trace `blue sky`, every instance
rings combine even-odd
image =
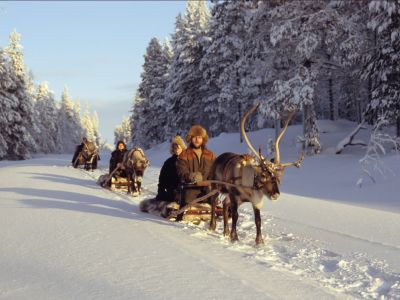
[[[173,33],[175,26],[175,19],[179,12],[184,13],[187,1],[18,1],[0,2],[0,46],[4,47],[8,44],[9,34],[15,28],[21,35],[21,43],[24,48],[25,64],[33,72],[36,83],[47,80],[58,101],[64,86],[68,87],[71,97],[75,100],[80,98],[82,109],[85,102],[89,103],[91,111],[96,110],[99,116],[101,135],[113,144],[113,132],[116,125],[120,124],[123,116],[129,116],[133,97],[140,80],[146,48],[151,38],[156,37],[162,41]]]

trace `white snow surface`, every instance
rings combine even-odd
[[[266,245],[255,248],[255,226],[250,204],[241,205],[238,228],[239,242],[233,244],[222,235],[222,221],[218,223],[217,231],[213,234],[207,230],[208,223],[198,225],[170,222],[157,216],[140,212],[137,205],[143,199],[154,196],[157,189],[158,174],[163,161],[169,156],[167,143],[161,144],[147,151],[151,164],[145,174],[143,195],[135,198],[103,189],[96,185],[96,178],[107,171],[109,155],[103,154],[99,169],[93,172],[70,168],[70,156],[60,155],[41,156],[25,161],[0,161],[0,299],[400,299],[400,157],[392,152],[383,159],[393,173],[384,178],[377,175],[375,184],[366,182],[361,189],[355,185],[361,172],[358,161],[366,151],[362,146],[347,147],[340,156],[334,154],[336,144],[356,126],[346,121],[320,122],[322,142],[325,150],[320,156],[306,157],[300,169],[289,168],[285,171],[279,200],[272,202],[266,199],[262,212],[262,231]],[[222,134],[209,142],[209,148],[218,154],[226,151],[248,153],[247,147],[239,142],[239,134]],[[294,161],[300,150],[295,140],[302,130],[300,126],[290,126],[281,143],[282,161]],[[247,134],[255,147],[265,148],[268,138],[273,136],[273,130],[267,129]]]

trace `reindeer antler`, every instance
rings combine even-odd
[[[283,128],[277,137],[275,141],[275,148],[276,156],[274,164],[280,164],[280,156],[279,143],[281,138],[285,132],[287,128],[290,121],[294,114],[294,111],[291,111],[288,116],[286,120]]]
[[[252,113],[259,107],[260,103],[259,101],[255,106],[253,106],[250,110],[245,113],[241,121],[240,126],[241,132],[244,139],[247,145],[257,158],[261,161],[263,161],[263,160],[262,156],[257,153],[257,152],[251,144],[246,134],[245,129],[245,123],[248,116]]]
[[[301,164],[304,159],[304,152],[302,152],[299,157],[299,158],[296,162],[286,163],[280,164],[280,166],[285,167],[290,166],[294,166],[298,168],[299,168]]]

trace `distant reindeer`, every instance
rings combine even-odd
[[[149,162],[145,155],[144,151],[140,147],[136,147],[126,152],[124,156],[123,163],[126,171],[128,184],[128,194],[139,195],[141,192],[141,186],[144,173],[145,170],[149,164]]]
[[[73,163],[73,168],[77,168],[81,165],[83,165],[85,170],[93,170],[97,168],[97,161],[99,157],[98,152],[98,150],[96,146],[93,142],[87,140],[83,142],[83,146],[82,149],[77,156],[74,162]]]
[[[232,218],[232,224],[230,234],[230,238],[232,242],[238,240],[236,228],[238,217],[238,207],[245,202],[251,202],[254,212],[256,228],[256,237],[255,241],[257,245],[264,243],[261,231],[261,221],[260,210],[263,205],[263,197],[266,196],[272,200],[276,200],[280,196],[279,186],[284,169],[288,166],[294,166],[299,167],[304,157],[303,153],[295,163],[280,163],[280,157],[279,142],[287,128],[293,113],[290,113],[285,123],[283,128],[275,140],[275,146],[276,156],[274,161],[268,160],[255,150],[249,141],[246,134],[244,127],[247,117],[259,107],[259,103],[246,113],[242,118],[240,126],[242,135],[246,143],[255,156],[253,157],[249,155],[241,155],[233,153],[224,153],[219,156],[214,163],[211,175],[212,189],[217,189],[222,194],[226,195],[223,205],[224,235],[229,235],[228,220],[228,210],[230,207]],[[210,230],[214,231],[216,227],[216,217],[215,213],[217,196],[213,196],[211,200],[212,213],[211,211]]]

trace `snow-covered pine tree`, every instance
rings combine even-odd
[[[139,95],[139,94],[138,90],[133,100],[132,109],[132,115],[130,119],[131,123],[130,125],[131,127],[131,143],[133,146],[137,146],[141,145],[141,141],[144,139],[142,133],[141,128],[146,125],[144,125],[145,119],[141,117],[140,117],[143,113],[144,111],[143,106],[144,100]]]
[[[164,74],[159,79],[159,83],[160,89],[154,95],[154,103],[156,104],[155,108],[157,111],[156,113],[158,117],[159,123],[162,127],[162,131],[159,131],[158,142],[162,142],[168,139],[166,135],[167,132],[166,127],[168,123],[168,118],[171,117],[166,112],[167,107],[165,91],[169,77],[169,73],[172,61],[173,54],[172,50],[171,45],[168,39],[165,39],[163,43],[162,50],[162,56],[160,68],[160,74]]]
[[[0,160],[6,158],[8,150],[8,146],[10,131],[10,125],[18,115],[15,113],[17,102],[15,98],[10,96],[8,92],[9,88],[13,85],[7,61],[2,48],[0,48],[0,108],[1,106],[0,115]]]
[[[83,130],[83,135],[90,141],[95,142],[95,134],[93,125],[92,120],[90,116],[89,107],[88,102],[86,102],[84,106],[84,110],[83,115],[81,121],[82,126]]]
[[[340,48],[340,42],[345,39],[347,33],[348,19],[340,13],[336,2],[319,0],[315,1],[283,1],[270,11],[270,15],[274,23],[271,30],[270,41],[277,50],[284,49],[289,49],[295,66],[289,70],[284,78],[274,82],[274,89],[277,95],[272,100],[271,105],[283,106],[283,110],[303,109],[304,145],[309,154],[318,153],[321,149],[318,130],[316,123],[315,98],[316,85],[325,68],[332,65],[332,61],[327,60],[327,53],[333,60],[336,50]]]
[[[376,38],[376,46],[365,56],[365,66],[364,79],[371,79],[372,98],[368,108],[368,113],[370,117],[376,119],[385,114],[390,121],[397,124],[397,136],[400,137],[400,40],[400,1],[396,0],[371,0],[369,3],[370,16],[368,26],[374,33]]]
[[[181,18],[179,14],[176,23],[176,28],[172,38],[172,47],[174,55],[172,59],[168,82],[166,89],[167,113],[169,117],[167,127],[167,136],[172,136],[178,132],[187,131],[192,124],[202,124],[204,120],[204,105],[202,101],[201,87],[203,78],[202,73],[199,69],[201,59],[204,54],[204,50],[203,43],[204,35],[207,30],[207,20],[208,16],[207,9],[203,1],[188,1],[185,16]]]
[[[62,150],[66,153],[74,151],[77,144],[81,142],[83,132],[82,131],[80,116],[79,116],[74,108],[74,104],[70,97],[67,87],[65,87],[62,93],[61,100],[61,106],[59,112],[59,116],[60,128],[62,143]]]
[[[32,98],[34,99],[35,95],[36,89],[34,81],[34,76],[32,71],[31,70],[27,72],[25,76],[26,76],[25,81],[26,81],[27,91],[31,97]]]
[[[100,146],[102,142],[101,141],[101,135],[99,129],[99,120],[98,115],[96,111],[95,111],[92,113],[91,122],[92,120],[93,130],[94,137],[93,142],[98,146]]]
[[[280,117],[274,107],[270,105],[268,100],[274,97],[272,89],[274,81],[280,78],[283,78],[293,64],[288,49],[282,47],[276,52],[270,41],[271,28],[274,20],[270,17],[271,10],[280,3],[276,1],[258,1],[256,6],[249,7],[247,14],[248,18],[247,31],[250,33],[246,35],[246,40],[244,44],[243,54],[239,60],[239,64],[245,76],[242,76],[243,93],[243,98],[248,100],[249,104],[256,102],[261,102],[258,117],[258,127],[271,126],[275,126],[278,134],[280,130]]]
[[[141,100],[140,104],[142,113],[133,115],[133,122],[143,124],[137,128],[136,137],[137,138],[136,143],[142,147],[147,148],[165,140],[165,126],[166,120],[165,109],[164,92],[166,84],[166,76],[168,72],[170,61],[170,50],[168,49],[164,50],[157,38],[152,38],[144,56],[145,61],[143,65],[143,71],[141,75],[142,79],[138,91]],[[148,122],[148,120],[157,120],[157,122]]]
[[[333,120],[336,116],[361,123],[363,120],[363,114],[365,107],[368,102],[368,83],[361,79],[362,69],[362,55],[367,49],[371,48],[371,35],[367,29],[368,0],[361,0],[357,1],[339,1],[331,3],[341,17],[341,24],[342,35],[331,49],[324,49],[324,44],[322,47],[327,60],[334,63],[334,64],[322,71],[317,89],[317,102],[319,102],[319,110],[323,117],[328,117]],[[325,85],[325,90],[321,90],[321,85]],[[324,102],[324,97],[330,100]]]
[[[116,145],[118,141],[123,141],[127,144],[131,142],[131,123],[129,118],[128,117],[124,117],[121,124],[116,127],[114,131],[114,144]]]
[[[15,105],[11,106],[12,114],[14,114],[13,120],[9,124],[9,128],[7,142],[10,143],[7,151],[7,158],[12,159],[24,159],[30,157],[30,154],[38,150],[33,136],[40,133],[34,121],[34,116],[33,101],[29,94],[27,89],[25,68],[22,47],[20,44],[20,35],[15,29],[10,35],[9,45],[4,49],[9,63],[9,70],[12,84],[8,88],[7,93],[12,99]]]
[[[37,91],[35,97],[35,112],[37,116],[38,124],[41,134],[36,137],[36,142],[38,145],[38,151],[45,153],[53,153],[61,151],[59,126],[58,121],[58,110],[54,98],[54,94],[50,90],[47,82],[43,82],[37,87]]]
[[[243,98],[242,83],[246,75],[241,65],[243,63],[242,58],[246,44],[246,14],[250,6],[249,2],[243,1],[216,2],[211,11],[210,29],[207,46],[200,65],[204,78],[202,88],[206,93],[203,101],[205,108],[206,114],[209,119],[211,136],[222,132],[237,131],[239,126],[239,102],[245,108],[251,105],[250,100]]]
[[[167,124],[165,132],[167,136],[172,136],[173,134],[182,130],[183,121],[183,117],[182,112],[177,104],[177,90],[178,82],[177,78],[179,75],[180,70],[183,66],[182,60],[180,58],[181,54],[180,53],[182,48],[181,44],[183,44],[183,29],[185,21],[181,14],[178,14],[176,18],[175,27],[175,31],[172,35],[172,39],[171,43],[173,55],[171,59],[171,63],[167,79],[167,83],[166,88],[164,93],[164,97],[166,106]],[[134,130],[131,131],[133,136],[136,134]]]

